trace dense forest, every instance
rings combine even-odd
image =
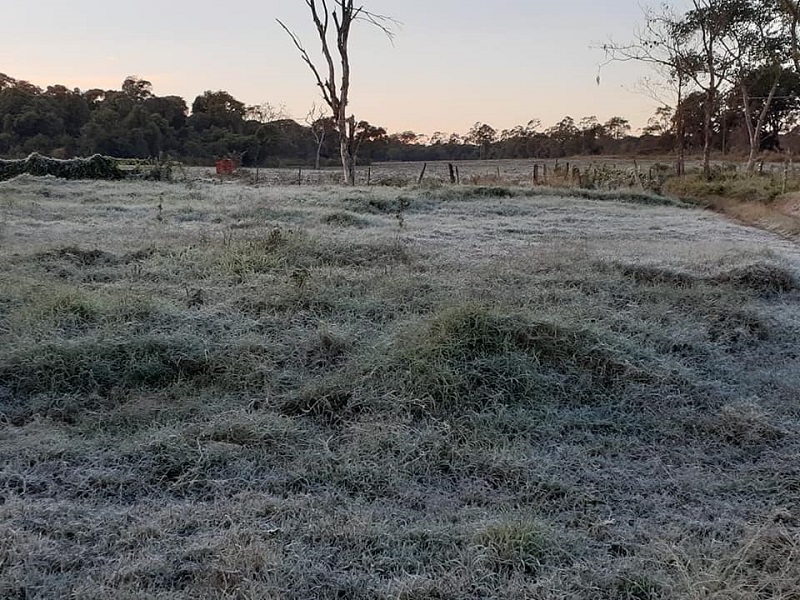
[[[99,154],[124,158],[168,157],[189,163],[206,164],[223,157],[232,157],[245,166],[271,166],[291,164],[338,164],[338,134],[332,120],[320,111],[311,111],[301,124],[268,105],[247,106],[225,91],[205,91],[190,103],[178,96],[156,96],[150,82],[136,77],[126,77],[119,90],[81,90],[53,84],[45,89],[0,73],[0,157],[19,158],[33,152],[61,158]],[[363,121],[358,124],[359,162],[418,160],[449,160],[491,158],[554,158],[573,155],[664,155],[677,151],[676,114],[683,115],[683,145],[688,152],[700,152],[704,141],[705,94],[698,91],[683,98],[677,110],[665,106],[659,109],[637,136],[626,119],[618,116],[601,123],[594,115],[576,119],[568,116],[546,129],[537,118],[508,130],[498,130],[486,123],[477,123],[466,133],[419,134],[411,131],[388,133],[384,128]],[[768,110],[762,143],[764,151],[800,151],[800,78],[795,71],[785,70]],[[724,154],[740,155],[748,150],[748,135],[739,94],[734,91],[721,97],[713,108],[713,147]],[[755,100],[752,110],[759,111],[759,79],[770,88],[769,74],[750,73]]]

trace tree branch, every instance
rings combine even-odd
[[[289,36],[296,47],[299,51],[303,60],[308,66],[315,77],[317,86],[322,90],[323,98],[333,110],[334,102],[327,87],[323,82],[321,77],[314,63],[312,62],[308,53],[295,34],[280,20],[276,19],[278,23]]]

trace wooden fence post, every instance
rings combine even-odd
[[[449,177],[451,185],[456,183],[456,176],[454,167],[452,163],[448,163]]]
[[[424,163],[420,174],[418,180],[418,185],[422,183],[426,171],[427,165],[427,163]]]
[[[635,180],[638,185],[640,189],[644,190],[644,187],[641,180],[639,172],[638,163],[636,159],[635,158],[633,162],[634,164],[634,174]]]

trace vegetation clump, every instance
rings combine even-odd
[[[607,393],[625,382],[646,376],[646,371],[631,362],[599,334],[586,328],[505,313],[477,304],[467,304],[441,310],[410,332],[400,338],[397,349],[398,367],[401,374],[405,374],[409,392],[430,403],[433,410],[447,412],[481,408],[497,402],[528,405],[552,402],[581,402]]]
[[[41,393],[69,394],[78,393],[108,393],[114,389],[127,389],[144,386],[157,386],[214,374],[215,367],[204,344],[198,339],[145,336],[118,340],[90,339],[47,343],[21,350],[4,358],[0,364],[0,375],[15,395],[25,396]]]
[[[26,159],[12,160],[0,160],[0,181],[7,180],[20,175],[25,174],[36,176],[51,176],[64,179],[90,179],[113,180],[123,179],[125,175],[115,159],[96,154],[88,158],[60,159],[46,157],[36,153],[32,153]]]
[[[783,266],[760,262],[742,267],[734,268],[709,279],[714,282],[725,283],[766,296],[789,292],[800,289],[800,285],[796,277],[790,270]]]

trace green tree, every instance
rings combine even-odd
[[[490,125],[480,122],[476,122],[470,130],[466,139],[479,148],[479,156],[481,160],[488,158],[489,151],[492,145],[497,139],[497,130]]]

